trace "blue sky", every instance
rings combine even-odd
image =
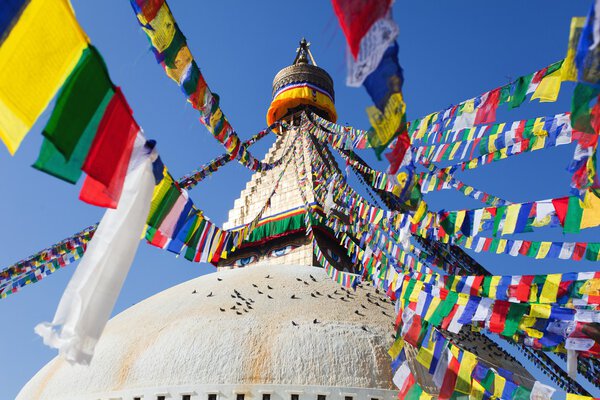
[[[468,0],[454,2],[396,0],[393,14],[400,27],[400,61],[406,73],[404,91],[411,120],[503,85],[508,79],[528,74],[564,57],[571,17],[586,15],[591,1],[540,0],[491,2]],[[273,77],[279,69],[291,63],[299,38],[306,36],[318,64],[327,70],[334,80],[339,121],[365,129],[368,125],[364,109],[371,104],[364,90],[345,87],[344,39],[328,1],[309,0],[300,2],[223,0],[211,2],[171,0],[172,10],[211,89],[220,95],[223,110],[240,136],[246,139],[264,127]],[[121,87],[147,137],[157,139],[159,152],[174,176],[180,176],[223,152],[222,148],[198,121],[198,114],[187,104],[179,90],[156,63],[127,1],[107,0],[100,2],[73,0],[77,18],[107,62],[113,81]],[[78,201],[79,186],[72,186],[31,168],[41,145],[41,131],[49,114],[47,109],[13,158],[1,147],[0,153],[0,226],[0,266],[7,266],[101,219],[103,211]],[[0,334],[4,359],[0,366],[0,398],[12,399],[32,375],[55,355],[32,331],[36,323],[51,320],[62,293],[76,266],[72,265],[38,283],[24,288],[21,292],[0,301],[0,314],[4,321]],[[465,182],[512,201],[526,201],[567,195],[570,177],[565,169],[573,153],[573,145],[515,157],[460,175]],[[153,294],[194,277],[214,271],[213,266],[194,264],[142,243],[114,312],[119,312]],[[217,223],[222,223],[251,173],[233,162],[190,192],[195,202]],[[539,261],[529,259],[477,254],[475,258],[496,274],[565,272],[597,269],[591,262]],[[572,84],[565,84],[557,103],[525,103],[517,110],[500,109],[498,121],[509,121],[569,111]],[[456,209],[480,206],[456,192],[446,191],[427,195],[433,208]],[[530,239],[599,241],[598,229],[575,236],[547,229],[527,235]],[[251,150],[261,157],[274,138],[265,139]],[[387,166],[365,151],[362,155],[381,171]]]

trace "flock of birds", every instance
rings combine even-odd
[[[229,310],[241,316],[251,311],[255,302],[249,295],[244,295],[235,288],[230,294],[233,304]],[[327,297],[328,299],[348,302],[356,300],[356,292],[341,286],[330,293],[323,294],[316,290],[312,291],[309,295],[313,298]],[[388,317],[393,317],[387,310],[390,306],[390,300],[385,297],[380,296],[380,291],[375,288],[375,294],[368,292],[366,294],[366,300],[370,305],[376,307],[384,315]],[[268,284],[261,289],[258,284],[252,283],[253,288],[258,296],[265,295],[270,300],[275,299],[269,292],[275,288]],[[370,309],[367,305],[360,303],[360,308],[355,310],[353,313],[360,317],[366,317],[365,312]],[[301,300],[301,297],[293,293],[289,298],[293,300]],[[295,279],[309,287],[309,282],[300,278]],[[205,296],[209,298],[216,296],[212,291]],[[317,282],[315,276],[309,275],[311,282]],[[228,308],[219,307],[220,312],[226,313]],[[291,324],[296,327],[300,324],[291,319]],[[315,318],[312,324],[318,324],[322,322]],[[268,279],[273,279],[269,273],[263,278]],[[365,331],[369,331],[366,326],[360,327]],[[217,281],[223,281],[223,278],[217,276]],[[198,291],[194,289],[191,294],[198,294]],[[356,289],[364,289],[360,284]],[[395,325],[392,321],[392,326],[395,332]],[[395,339],[395,334],[391,336]]]

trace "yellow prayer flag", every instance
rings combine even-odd
[[[562,79],[562,67],[548,75],[543,78],[531,97],[531,100],[538,99],[542,102],[554,102],[557,98],[560,90]]]
[[[585,396],[569,393],[567,393],[566,396],[566,400],[593,400],[594,398],[589,396]]]
[[[494,375],[494,390],[493,394],[495,398],[501,399],[504,388],[507,380],[498,374],[496,372]]]
[[[406,109],[406,105],[400,92],[398,92],[391,95],[386,104],[383,113],[375,106],[368,107],[366,110],[369,120],[373,128],[375,133],[373,137],[378,146],[388,143],[397,131],[405,114]]]
[[[0,48],[0,138],[6,145],[10,153],[14,154],[23,139],[77,63],[88,42],[87,37],[77,22],[69,2],[65,0],[32,0],[23,12],[21,16]]]
[[[489,297],[493,299],[496,299],[497,291],[498,286],[502,277],[500,276],[492,276],[491,279],[489,293]]]
[[[424,391],[422,391],[420,395],[419,400],[429,400],[433,399],[433,396],[430,394]]]
[[[530,152],[531,151],[535,151],[544,148],[546,139],[546,136],[534,136],[532,139],[532,144]]]
[[[555,303],[560,284],[562,277],[561,273],[547,275],[540,296],[539,302],[544,304]]]
[[[468,394],[471,392],[471,376],[474,369],[477,363],[477,357],[472,353],[464,350],[456,382],[455,391]]]
[[[573,17],[571,21],[568,48],[567,54],[565,58],[562,70],[562,81],[577,81],[577,70],[575,64],[575,56],[583,26],[585,25],[586,17]]]
[[[453,160],[458,150],[461,146],[460,147],[461,143],[459,142],[457,142],[452,146],[450,154],[448,158],[448,160]]]
[[[543,117],[539,117],[534,120],[534,124],[532,130],[533,135],[538,136],[548,136],[548,131],[544,130],[545,122],[545,118]]]
[[[473,379],[472,384],[471,392],[470,393],[469,400],[482,400],[485,392],[485,389],[480,383]]]
[[[435,343],[430,340],[428,343],[422,343],[421,347],[420,347],[416,357],[417,361],[426,368],[429,369],[433,358],[433,354]]]
[[[462,110],[463,113],[472,113],[475,111],[474,102],[475,104],[475,99],[471,99],[466,101],[465,100]]]
[[[424,284],[422,281],[416,281],[416,282],[413,288],[412,292],[409,297],[409,301],[412,302],[417,302],[418,300],[419,294],[423,288]]]
[[[474,238],[475,237],[471,236],[467,238],[465,244],[464,242],[464,247],[471,249]]]
[[[424,319],[425,321],[429,321],[431,317],[439,305],[441,301],[442,300],[438,297],[434,297],[431,302]]]
[[[169,46],[171,44],[176,32],[176,24],[166,2],[165,2],[160,8],[153,20],[149,22],[145,19],[143,13],[138,14],[138,18],[141,22],[143,31],[147,34],[152,43],[153,47],[157,49],[158,52],[164,52]]]
[[[470,298],[470,295],[465,293],[459,293],[458,296],[457,303],[460,307],[461,305],[466,306]]]
[[[456,218],[454,226],[454,232],[448,232],[451,233],[455,233],[459,231],[464,221],[466,214],[466,210],[459,210],[456,214]]]
[[[600,225],[600,199],[592,193],[588,191],[584,197],[582,218],[580,227],[583,229],[593,227]]]
[[[502,239],[498,240],[498,245],[496,250],[496,254],[503,254],[505,251],[507,243],[507,240],[505,239]]]
[[[582,294],[597,296],[600,295],[600,279],[594,278],[596,279],[591,279],[585,282],[585,284],[580,288],[579,293]]]
[[[551,310],[551,306],[547,304],[531,304],[531,308],[530,311],[529,316],[536,318],[548,319],[550,318]]]
[[[492,153],[496,151],[497,149],[497,148],[495,144],[497,137],[498,139],[498,134],[493,134],[489,136],[488,141],[488,153]]]
[[[401,351],[404,346],[404,340],[400,337],[399,337],[390,348],[388,351],[389,356],[394,360],[397,358]]]
[[[521,209],[521,204],[509,204],[506,209],[506,215],[505,220],[502,231],[502,235],[510,234],[514,233],[520,209]]]
[[[535,257],[537,259],[542,259],[546,257],[550,249],[552,242],[541,242],[540,245],[538,252]]]

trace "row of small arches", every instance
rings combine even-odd
[[[218,400],[218,394],[214,393],[209,393],[206,400]],[[236,393],[236,400],[246,400],[246,395],[243,393]],[[181,400],[192,400],[192,394],[181,394]],[[314,400],[327,400],[327,395],[323,394],[318,394]],[[262,400],[271,400],[271,393],[262,393]],[[300,394],[292,393],[289,400],[300,400]],[[166,395],[157,395],[156,400],[167,400]],[[355,400],[353,396],[344,396],[344,400]],[[142,397],[134,397],[133,400],[143,400]],[[380,400],[380,399],[372,397],[368,400]],[[310,400],[304,398],[301,400]]]

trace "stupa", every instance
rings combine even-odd
[[[90,366],[72,366],[58,356],[38,372],[20,392],[18,399],[137,400],[193,399],[216,400],[391,400],[396,398],[388,349],[395,339],[394,306],[386,296],[365,283],[352,289],[343,288],[331,279],[323,261],[333,270],[351,275],[359,270],[327,226],[311,223],[311,214],[326,214],[327,203],[322,187],[327,177],[342,173],[326,144],[302,131],[299,114],[308,110],[330,121],[337,119],[333,82],[325,70],[316,65],[308,43],[302,39],[292,64],[278,72],[273,83],[273,99],[267,114],[269,124],[277,120],[286,121],[277,131],[277,139],[264,158],[265,162],[283,161],[273,169],[255,173],[235,201],[223,228],[232,230],[252,222],[260,214],[260,220],[242,245],[230,252],[217,263],[217,272],[194,279],[151,297],[114,317],[107,325]],[[474,353],[493,368],[512,370],[518,383],[531,387],[532,375],[488,336],[463,329],[458,335],[446,333],[455,344]],[[406,352],[412,371],[424,390],[435,395],[438,391],[429,374],[415,359],[417,350],[407,345]],[[471,262],[474,273],[486,274],[485,270],[456,248],[445,250],[446,262]],[[391,210],[400,205],[392,194],[374,190]],[[559,378],[568,379],[556,371],[547,371]],[[424,248],[434,244],[422,242]]]

